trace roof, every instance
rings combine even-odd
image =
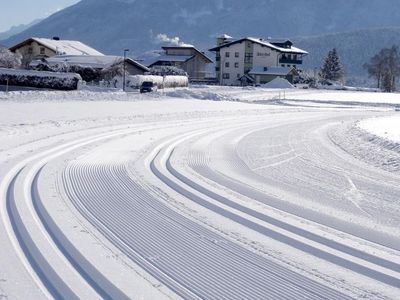
[[[158,62],[185,62],[193,58],[194,57],[193,55],[189,56],[181,55],[163,55],[156,57],[146,63],[147,66],[151,66]]]
[[[124,58],[120,56],[111,56],[99,55],[101,56],[93,55],[58,55],[45,59],[46,62],[51,65],[63,64],[70,65],[77,65],[85,67],[99,68],[103,69],[111,66],[119,61],[123,61]],[[149,69],[141,64],[130,58],[126,58],[126,62],[131,64],[144,71],[149,71]],[[31,67],[39,64],[42,62],[39,60],[31,62]]]
[[[10,48],[11,51],[15,51],[19,48],[23,46],[32,42],[36,42],[39,44],[52,50],[58,54],[67,55],[95,55],[100,56],[104,54],[91,47],[78,41],[66,40],[57,40],[53,39],[32,37]]]
[[[213,61],[203,52],[199,50],[193,46],[188,45],[185,45],[181,46],[165,46],[161,48],[165,50],[172,49],[190,49],[194,50],[207,61],[209,62],[207,63],[213,63]]]
[[[258,38],[248,37],[244,37],[246,38],[239,39],[210,49],[209,51],[217,51],[221,49],[222,48],[228,47],[235,44],[241,43],[245,41],[250,41],[258,44],[275,50],[283,53],[304,54],[308,54],[308,52],[306,51],[292,46],[291,48],[283,48],[273,44],[267,40],[262,39]]]
[[[269,67],[257,66],[250,70],[249,74],[254,75],[272,75],[285,76],[287,75],[292,71],[296,69],[289,67]]]

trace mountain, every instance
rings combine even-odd
[[[43,19],[38,19],[28,24],[23,24],[15,26],[12,26],[9,30],[2,32],[0,32],[0,40],[4,40],[15,35],[24,31],[30,27],[40,22]]]
[[[400,26],[400,7],[397,0],[337,0],[333,1],[317,0],[262,0],[254,1],[232,0],[84,0],[55,14],[1,43],[11,45],[31,36],[51,37],[56,36],[66,39],[78,39],[106,53],[119,55],[125,47],[131,49],[134,55],[159,47],[160,42],[166,40],[160,34],[172,37],[178,37],[185,43],[194,44],[203,49],[213,46],[215,35],[227,32],[233,36],[261,36],[284,37],[314,35],[354,30],[362,28]]]
[[[169,43],[176,44],[185,43],[192,44],[203,50],[214,47],[216,35],[226,33],[235,37],[251,36],[270,37],[291,37],[299,47],[311,52],[305,62],[305,68],[319,67],[330,48],[336,47],[346,68],[347,76],[366,76],[361,66],[381,48],[400,43],[400,7],[397,0],[337,0],[333,1],[317,0],[263,0],[253,1],[231,0],[83,0],[78,3],[54,14],[44,20],[13,36],[0,42],[0,44],[11,46],[31,36],[48,37],[58,36],[64,39],[77,39],[107,54],[122,54],[123,49],[131,49],[130,55],[134,57],[150,50],[159,49],[162,44]]]

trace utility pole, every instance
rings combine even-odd
[[[128,49],[124,49],[124,54],[123,69],[123,91],[125,92],[126,76],[126,56],[127,52],[131,51]]]

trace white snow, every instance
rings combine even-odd
[[[144,95],[138,93],[77,91],[69,92],[0,92],[0,241],[0,298],[45,298],[50,296],[49,282],[66,296],[81,298],[104,298],[173,299],[198,297],[205,298],[333,298],[397,299],[400,279],[400,230],[399,180],[400,168],[400,148],[384,148],[399,142],[399,118],[395,110],[400,103],[398,94],[288,89],[278,89],[205,86],[193,86]],[[21,248],[21,243],[29,244],[33,238],[36,247]],[[58,276],[52,276],[47,263],[54,269]]]
[[[368,119],[361,121],[358,125],[360,128],[372,134],[380,137],[384,139],[392,141],[396,143],[400,143],[400,115],[395,115],[388,117],[381,117]]]
[[[40,71],[28,70],[16,69],[0,68],[0,75],[4,75],[25,76],[31,76],[43,78],[48,77],[61,78],[65,78],[69,79],[76,78],[79,80],[82,80],[80,76],[80,75],[73,73],[50,72]]]
[[[263,88],[276,89],[291,89],[295,87],[288,81],[286,79],[278,77],[267,83],[262,85]]]
[[[58,54],[65,55],[91,55],[98,56],[103,54],[95,49],[79,41],[67,40],[56,40],[52,39],[42,38],[33,37],[32,39],[37,42],[53,50]]]

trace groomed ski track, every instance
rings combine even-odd
[[[108,241],[137,265],[179,297],[187,299],[351,299],[351,293],[320,279],[305,275],[254,251],[213,230],[198,220],[179,211],[169,201],[172,194],[207,209],[220,217],[282,244],[358,276],[395,288],[400,289],[400,267],[398,252],[399,238],[355,226],[336,218],[271,196],[257,186],[264,180],[263,174],[252,171],[237,152],[243,140],[261,131],[273,142],[278,127],[279,144],[283,135],[293,138],[293,132],[305,125],[314,130],[325,128],[342,121],[352,120],[354,116],[337,116],[327,113],[296,117],[286,122],[284,117],[268,121],[261,117],[216,118],[210,121],[170,122],[102,129],[102,133],[90,134],[86,137],[70,141],[35,154],[14,166],[7,174],[1,185],[3,222],[18,254],[45,297],[60,299],[122,299],[131,297],[114,279],[105,277],[95,264],[82,254],[78,244],[74,244],[53,219],[53,212],[47,209],[40,192],[38,181],[48,165],[67,157],[66,163],[58,178],[64,195],[81,215]],[[304,153],[310,151],[312,169],[316,164],[323,172],[345,173],[347,178],[352,178],[352,168],[337,170],[330,168],[339,164],[331,160],[325,169],[321,167],[321,155],[327,153],[315,147],[297,147],[304,144],[290,140],[291,154],[276,158],[280,166],[302,159]],[[149,136],[149,142],[140,147],[140,154],[125,161],[101,158],[91,159],[91,152],[110,143],[118,143],[121,153],[129,153],[132,140],[137,134]],[[283,214],[305,219],[304,228],[278,219],[267,209],[278,210]],[[387,174],[388,181],[382,184],[388,195],[397,194],[396,177]],[[258,211],[235,198],[241,195],[263,205],[266,210]],[[326,237],[312,227],[308,227],[309,222],[339,233],[334,238]],[[363,241],[363,249],[340,240],[340,235],[350,236]],[[375,249],[388,249],[383,257],[374,254]],[[371,169],[365,180],[377,177]],[[233,191],[236,195],[230,198],[226,191]],[[286,153],[279,151],[270,156]],[[268,166],[262,166],[263,170],[268,170]]]

